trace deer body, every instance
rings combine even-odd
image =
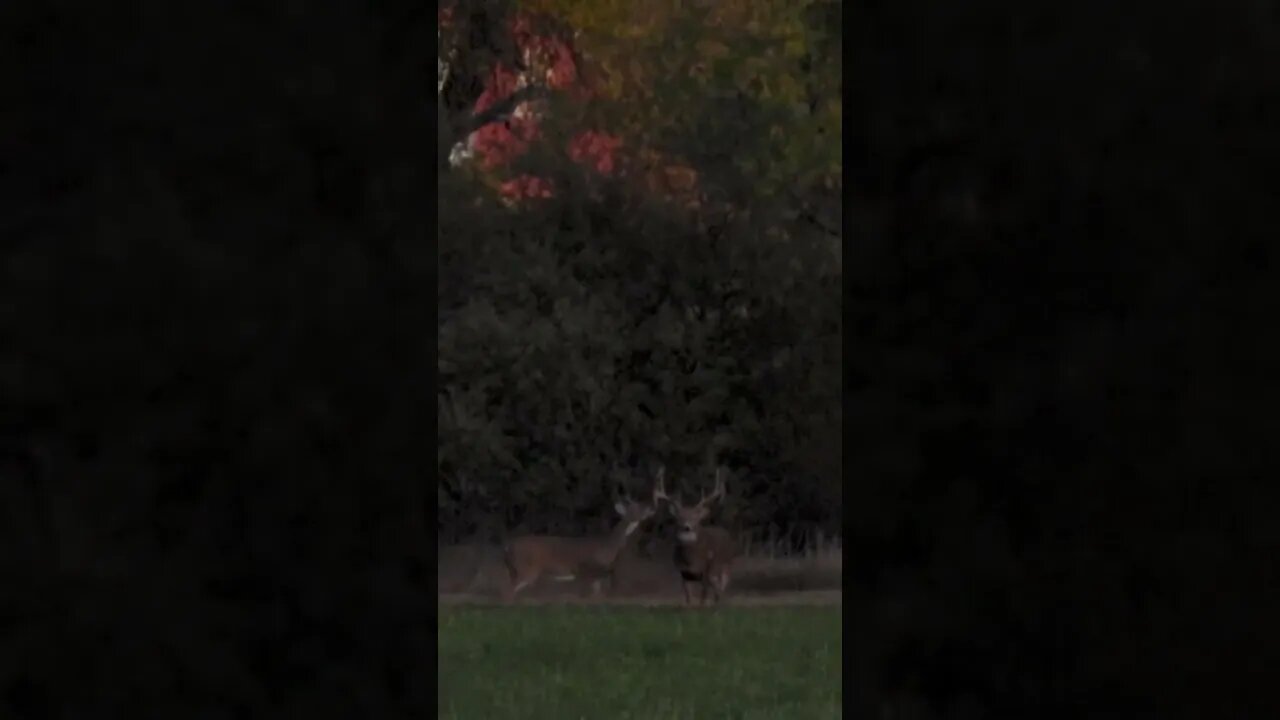
[[[695,582],[701,585],[700,603],[705,603],[709,589],[718,603],[729,582],[732,564],[739,552],[736,542],[727,530],[714,526],[703,526],[698,529],[696,538],[689,541],[678,540],[674,553],[674,561],[681,575],[686,604],[691,603],[690,585]]]
[[[504,547],[504,560],[507,567],[510,581],[505,590],[506,599],[512,600],[519,591],[545,576],[561,581],[590,580],[593,596],[600,594],[603,581],[608,579],[612,588],[617,560],[628,541],[641,524],[654,514],[653,504],[617,502],[615,508],[622,518],[609,535],[602,537],[570,537],[546,535],[527,535],[514,538]]]
[[[724,496],[724,486],[717,469],[715,491],[709,496],[704,495],[698,503],[692,506],[686,506],[668,496],[662,486],[662,470],[659,474],[655,497],[667,500],[678,527],[677,542],[673,557],[675,565],[681,576],[686,605],[692,603],[690,587],[694,582],[701,586],[700,604],[705,604],[709,590],[717,605],[728,585],[733,562],[739,556],[739,546],[731,534],[723,528],[701,525],[710,512],[710,504]]]

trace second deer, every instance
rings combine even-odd
[[[504,559],[509,575],[509,583],[504,590],[504,598],[511,602],[520,590],[535,582],[541,577],[548,576],[561,581],[590,580],[593,598],[600,595],[604,580],[608,579],[612,590],[614,579],[614,571],[619,555],[634,532],[655,514],[657,500],[656,496],[648,502],[635,501],[623,494],[613,506],[621,518],[608,536],[570,537],[543,535],[525,535],[513,538],[504,546]]]
[[[674,553],[675,565],[680,573],[686,604],[692,604],[690,589],[691,582],[701,584],[700,605],[705,605],[709,590],[718,604],[729,583],[732,565],[740,552],[738,544],[728,531],[720,527],[702,524],[710,512],[712,503],[724,497],[724,486],[719,468],[716,469],[714,491],[709,495],[704,494],[697,504],[685,507],[679,500],[668,496],[663,487],[663,470],[659,471],[655,492],[655,500],[667,500],[677,523],[677,542]]]

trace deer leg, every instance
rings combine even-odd
[[[719,590],[722,595],[725,592],[730,581],[730,575],[727,569],[719,575]]]
[[[514,599],[515,589],[514,589],[517,572],[516,567],[512,559],[510,547],[504,547],[503,556],[504,565],[507,571],[506,575],[508,582],[503,585],[500,589],[500,594],[505,602],[510,602]]]
[[[507,578],[508,582],[502,586],[501,591],[504,601],[509,602],[513,602],[516,591],[516,575],[513,569],[508,571]]]
[[[526,579],[522,580],[513,576],[505,589],[505,598],[507,602],[514,602],[516,596],[518,592],[530,584],[530,581]]]
[[[708,577],[705,573],[702,579],[699,606],[706,606],[708,588],[710,582]]]
[[[684,595],[686,606],[693,604],[689,586],[690,585],[689,581],[682,579],[682,588]]]
[[[728,568],[717,568],[711,578],[716,605],[720,603],[727,587],[729,579]]]
[[[514,601],[517,594],[523,589],[537,581],[541,573],[536,572],[522,576],[519,571],[513,569],[510,574],[510,582],[507,589],[506,598],[508,602]]]
[[[506,602],[513,602],[519,591],[538,579],[540,572],[536,567],[532,569],[523,568],[510,547],[504,548],[504,563],[507,569],[509,583],[501,590]]]

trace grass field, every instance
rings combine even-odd
[[[504,607],[440,606],[438,613],[438,717],[453,720],[689,720],[790,718],[812,720],[841,717],[841,607],[721,607],[715,610],[611,605],[543,605]]]

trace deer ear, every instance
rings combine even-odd
[[[614,508],[619,515],[626,515],[626,505],[621,501],[617,501],[614,506]]]

